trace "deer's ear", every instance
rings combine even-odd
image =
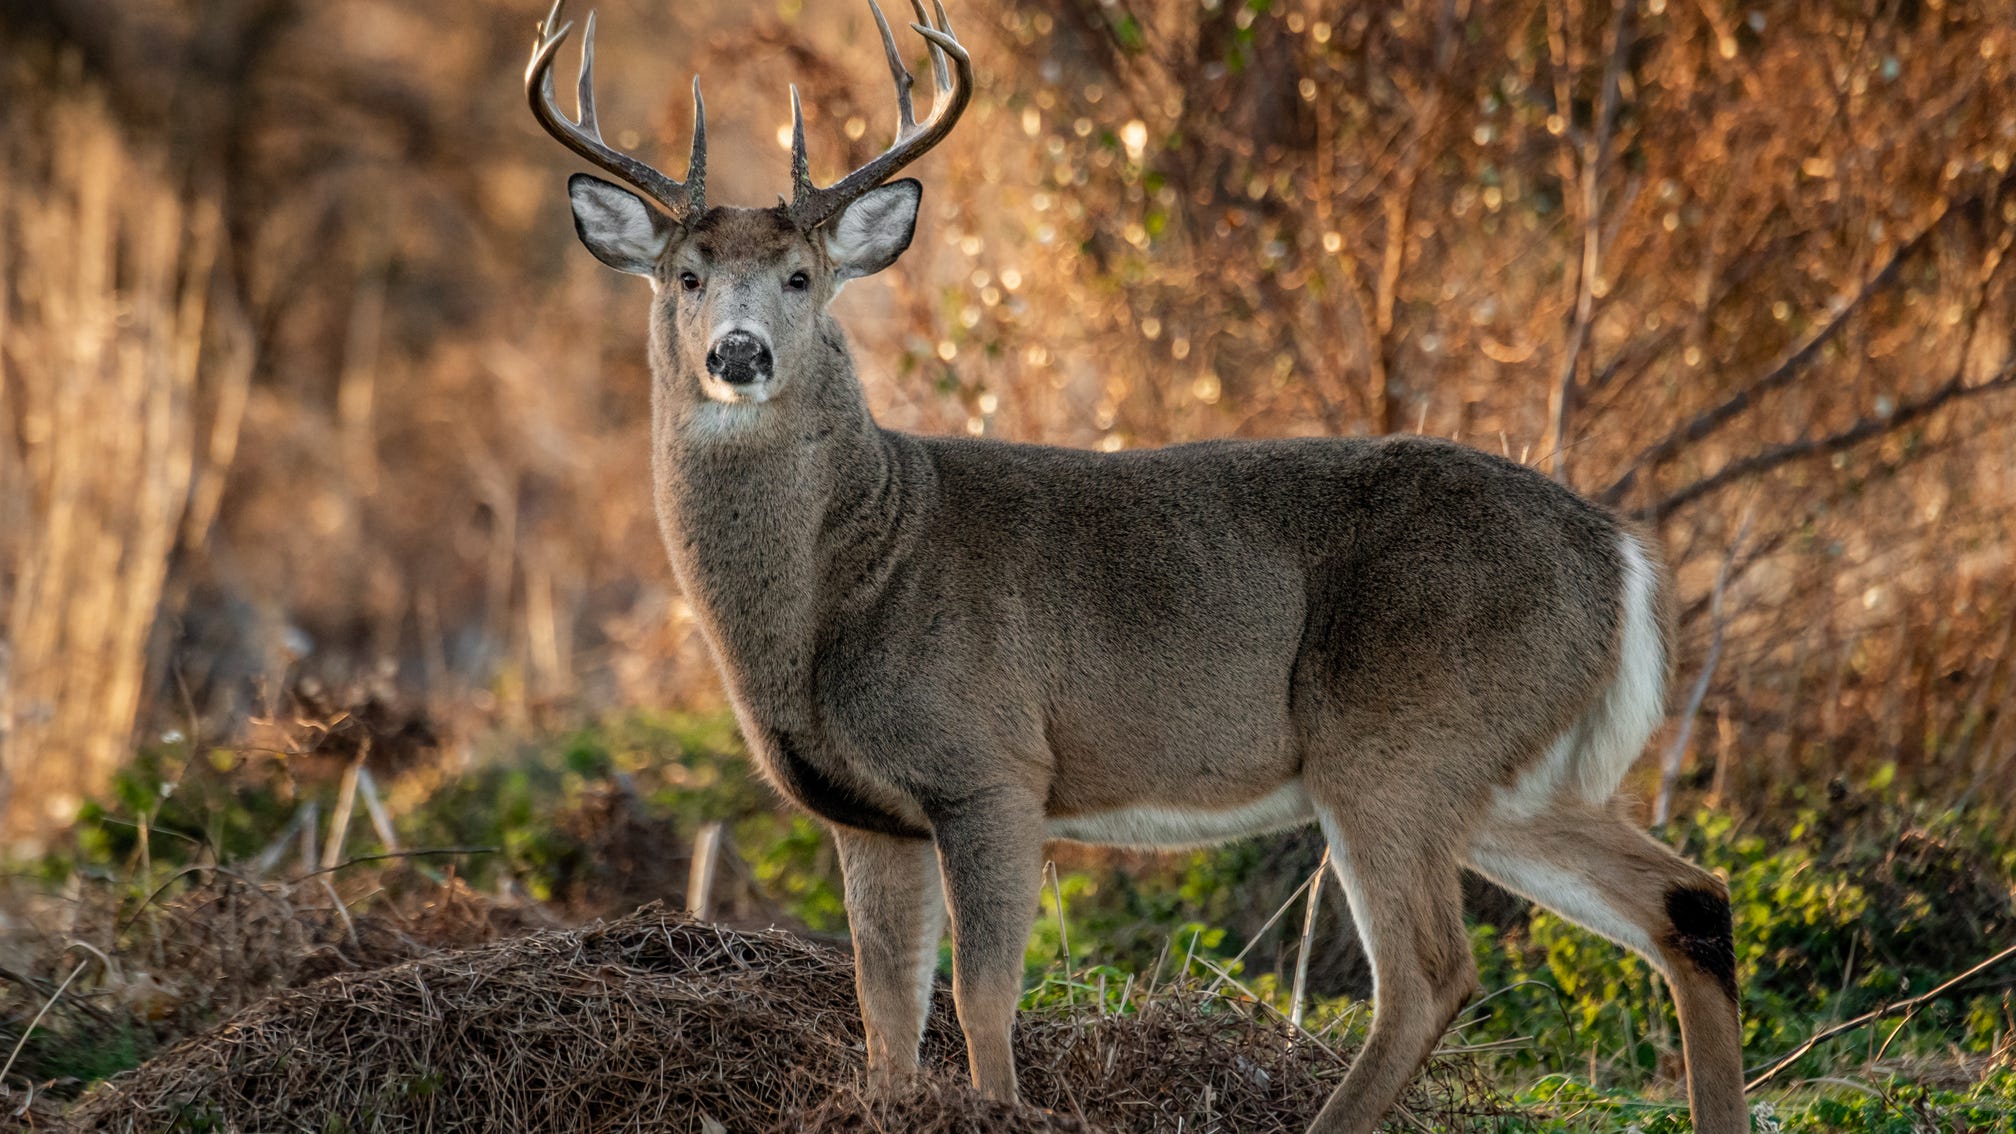
[[[825,246],[839,281],[871,275],[891,265],[913,240],[922,189],[920,181],[905,178],[879,187],[858,198],[826,227]]]
[[[631,192],[590,175],[578,173],[569,178],[568,187],[577,234],[584,245],[603,263],[622,272],[650,276],[671,237],[674,223]]]

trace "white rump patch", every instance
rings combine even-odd
[[[1543,760],[1498,795],[1497,812],[1508,820],[1521,820],[1541,813],[1565,792],[1594,805],[1608,801],[1664,717],[1666,656],[1656,610],[1658,575],[1642,546],[1630,534],[1620,534],[1619,547],[1623,565],[1621,596],[1622,621],[1617,670],[1610,684],[1589,711],[1552,744]]]
[[[1262,798],[1228,809],[1210,810],[1158,805],[1133,806],[1095,814],[1050,819],[1047,824],[1047,837],[1098,845],[1172,849],[1201,847],[1292,828],[1311,822],[1316,817],[1299,776]]]

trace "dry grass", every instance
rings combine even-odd
[[[788,1125],[789,1129],[815,1134],[897,1134],[1082,1134],[1093,1129],[1077,1117],[1026,1105],[991,1102],[977,1097],[969,1087],[950,1078],[936,1076],[919,1081],[912,1089],[894,1097],[874,1098],[855,1085],[836,1090],[826,1101]]]
[[[862,1087],[862,1047],[848,956],[783,932],[741,933],[687,919],[654,906],[617,921],[431,954],[371,971],[345,972],[274,995],[85,1096],[68,1118],[79,1131],[274,1130],[750,1131],[1152,1131],[1300,1131],[1343,1069],[1342,1057],[1306,1040],[1291,1043],[1287,1027],[1231,1001],[1181,989],[1139,998],[1127,1014],[1029,1013],[1017,1033],[1027,1105],[985,1103],[962,1085],[962,1051],[948,993],[940,989],[924,1047],[929,1076],[907,1095],[871,1103]],[[1460,1066],[1440,1063],[1408,1100],[1412,1112],[1447,1127],[1487,1113],[1481,1092]]]
[[[40,933],[19,928],[6,940],[10,968],[0,970],[0,1017],[17,1029],[45,1003],[64,972],[87,958],[92,963],[66,996],[57,1001],[44,1028],[88,1044],[127,1023],[143,1023],[157,1038],[170,1039],[194,1033],[280,989],[308,984],[332,973],[367,971],[450,948],[515,936],[542,922],[533,908],[501,905],[452,880],[437,885],[414,876],[379,875],[383,885],[398,888],[363,913],[343,912],[321,876],[290,883],[257,880],[236,871],[199,867],[182,871],[172,883],[192,882],[187,891],[136,909],[114,902],[107,886],[81,891],[62,916],[61,933]],[[32,1072],[32,1056],[14,1069]]]

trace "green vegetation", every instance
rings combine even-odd
[[[782,812],[754,775],[726,715],[631,715],[536,741],[496,742],[453,775],[426,768],[392,790],[416,801],[398,815],[398,836],[406,848],[494,848],[493,852],[401,860],[397,868],[435,885],[452,878],[480,892],[517,892],[569,918],[618,913],[651,898],[681,901],[690,839],[709,820],[728,823],[734,864],[717,885],[717,905],[731,920],[784,922],[824,935],[845,930],[838,866],[816,824]],[[1826,1027],[1928,990],[2011,941],[2016,855],[1995,836],[1999,816],[1929,812],[1877,800],[1889,785],[1879,777],[1798,809],[1792,822],[1772,830],[1702,811],[1660,834],[1732,881],[1750,1062],[1759,1068]],[[1659,980],[1641,960],[1544,912],[1477,924],[1472,933],[1486,994],[1460,1018],[1445,1044],[1480,1059],[1513,1116],[1502,1129],[1536,1132],[1575,1129],[1685,1130],[1676,1027]],[[1030,948],[1028,1005],[1133,1010],[1129,990],[1188,974],[1289,1012],[1289,980],[1239,959],[1256,932],[1227,901],[1279,866],[1259,842],[1111,867],[1092,857],[1049,883]],[[2009,970],[1992,970],[1949,994],[1816,1046],[1777,1076],[1759,1130],[2016,1130]],[[146,751],[122,774],[114,801],[88,811],[73,850],[33,865],[44,881],[79,873],[110,887],[125,934],[144,935],[143,908],[164,900],[197,862],[246,862],[266,852],[304,802],[331,811],[336,780],[269,756],[168,748]],[[56,1018],[23,1054],[37,1076],[89,1081],[131,1066],[170,1035],[143,1022],[72,1034]],[[1347,997],[1311,997],[1304,1024],[1317,1035],[1359,1039],[1369,1014]],[[346,853],[365,857],[383,851],[359,815]],[[1303,921],[1298,897],[1278,921],[1292,937]]]
[[[1737,831],[1728,817],[1703,813],[1665,834],[1691,856],[1730,879],[1745,1011],[1745,1047],[1755,1064],[1793,1048],[1815,1031],[1931,988],[2010,941],[2011,856],[1956,817],[1884,810],[1848,827],[1831,826],[1813,811],[1800,815],[1778,839]],[[1556,1067],[1593,1050],[1613,1068],[1647,1077],[1657,1074],[1663,1046],[1677,1033],[1657,980],[1642,960],[1540,912],[1520,930],[1505,936],[1486,926],[1474,931],[1486,987],[1503,989],[1472,1036],[1492,1040],[1537,1031],[1536,1044],[1515,1056],[1525,1066]],[[1831,1049],[1817,1050],[1782,1072],[1787,1081],[1827,1075],[1860,1047],[1866,1059],[1931,1059],[1944,1054],[1986,1056],[2006,1034],[2001,976],[1915,1012],[1841,1037]]]

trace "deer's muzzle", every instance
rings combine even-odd
[[[772,371],[772,357],[770,349],[754,335],[743,331],[732,331],[718,338],[708,352],[706,362],[709,373],[724,382],[734,385],[746,385],[767,379]]]

